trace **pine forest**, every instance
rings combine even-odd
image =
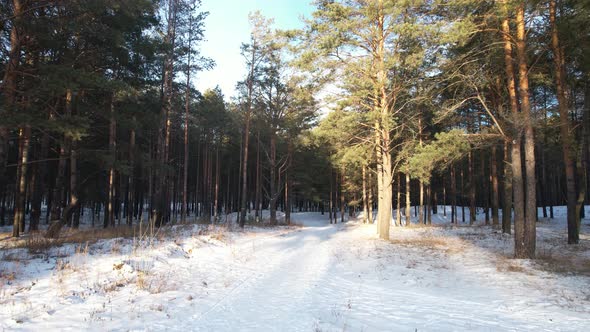
[[[24,331],[52,330],[129,331],[590,331],[590,0],[575,0],[253,0],[1,0],[0,5],[0,329]]]

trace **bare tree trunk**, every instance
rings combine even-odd
[[[447,214],[446,211],[446,207],[447,201],[446,196],[447,198],[446,191],[446,182],[444,176],[443,177],[442,181],[443,183],[443,215],[445,218]]]
[[[25,215],[24,217],[25,210],[25,206],[27,179],[27,169],[29,150],[31,129],[29,125],[27,125],[19,129],[19,153],[16,189],[15,206],[15,210],[13,224],[13,237],[19,237],[20,233],[24,231]]]
[[[214,222],[216,222],[218,218],[219,197],[220,179],[220,175],[219,152],[219,148],[217,145],[216,150],[216,162],[215,179],[214,200],[214,213],[213,211]]]
[[[536,201],[535,150],[534,131],[531,111],[529,91],[528,70],[526,51],[525,11],[525,7],[522,3],[517,9],[516,14],[517,36],[516,40],[519,78],[519,87],[518,91],[520,98],[520,102],[525,128],[524,132],[525,140],[525,159],[526,181],[525,221],[523,241],[518,241],[515,250],[516,257],[523,258],[534,258],[536,249],[536,230],[537,210]]]
[[[363,223],[367,223],[368,217],[368,205],[367,188],[367,184],[366,167],[364,164],[362,167],[362,190],[363,210],[364,219],[363,217]],[[396,226],[397,224],[397,219],[396,221]]]
[[[183,191],[181,211],[181,221],[183,224],[186,220],[188,205],[187,194],[188,196],[188,179],[189,157],[189,117],[190,95],[190,77],[191,71],[192,49],[193,23],[193,14],[189,12],[188,35],[188,52],[187,57],[186,80],[185,102],[184,141],[184,156],[183,179]],[[191,11],[195,11],[195,1],[193,1]]]
[[[491,181],[491,175],[486,177],[486,166],[485,168],[486,163],[485,152],[482,148],[480,151],[480,173],[482,186],[481,187],[481,194],[483,202],[484,215],[485,225],[489,225],[490,221],[489,208],[489,185]]]
[[[276,133],[274,128],[270,139],[270,157],[269,164],[270,172],[269,193],[270,195],[269,200],[270,222],[273,226],[277,223],[276,214],[276,205],[278,196],[277,191],[278,184],[276,180],[277,176],[276,175]]]
[[[406,193],[405,192],[406,199],[406,226],[411,226],[411,205],[410,188],[411,180],[410,182],[410,177],[409,173],[405,173],[405,181]]]
[[[331,168],[330,173],[330,186],[329,205],[329,214],[330,224],[334,223],[333,222],[333,180],[333,173]]]
[[[368,187],[367,192],[368,200],[367,204],[368,208],[368,223],[372,224],[374,223],[373,216],[373,188],[372,173],[370,169],[369,168],[368,177]]]
[[[491,171],[492,193],[492,225],[496,228],[499,224],[499,187],[498,176],[497,153],[497,145],[493,145],[491,152]]]
[[[431,185],[428,185],[427,190],[427,205],[426,207],[427,211],[426,215],[426,219],[425,223],[428,225],[431,225],[432,223],[432,214],[431,216],[432,208],[431,210],[432,202],[432,198]]]
[[[255,217],[258,222],[262,217],[262,195],[261,178],[261,174],[260,141],[260,131],[258,131],[257,134],[256,157],[256,194],[255,203],[256,201]]]
[[[583,119],[582,132],[579,152],[580,154],[578,161],[578,178],[581,179],[576,207],[577,224],[576,226],[579,231],[581,220],[585,215],[584,204],[587,195],[588,177],[589,177],[588,173],[590,164],[590,92],[590,83],[587,82],[585,88],[585,103],[583,112]]]
[[[423,182],[419,180],[419,198],[418,217],[418,223],[423,223],[424,215],[423,211],[424,201],[424,186]]]
[[[563,50],[560,43],[556,19],[556,0],[550,0],[550,7],[551,41],[554,63],[554,71],[559,113],[560,115],[560,130],[566,181],[567,216],[568,232],[568,244],[579,244],[579,214],[576,213],[576,199],[577,201],[576,185],[575,152],[572,151],[575,141],[570,128],[569,118],[568,103],[565,91],[566,89],[566,75],[564,65],[564,59],[562,58]]]
[[[382,203],[383,197],[383,176],[382,153],[382,139],[380,134],[381,126],[377,120],[375,123],[375,142],[376,150],[377,168],[377,200],[377,234],[379,234],[381,228],[380,223],[382,219],[381,216],[383,207]]]
[[[522,171],[521,154],[522,132],[519,126],[520,120],[518,109],[518,102],[516,92],[515,77],[513,64],[512,45],[511,35],[509,22],[507,15],[506,0],[501,0],[506,12],[504,13],[505,17],[502,22],[502,36],[504,44],[504,49],[505,69],[507,80],[507,85],[510,102],[512,116],[512,120],[514,124],[511,146],[511,172],[514,216],[515,232],[515,248],[519,247],[519,251],[515,249],[515,255],[519,258],[520,250],[524,243],[524,231],[525,219],[524,212],[525,210],[524,183]],[[508,230],[504,229],[505,234]]]
[[[24,5],[20,0],[12,0],[13,13],[12,11],[13,20],[10,32],[10,48],[8,54],[8,58],[4,68],[4,75],[0,89],[4,96],[4,101],[5,109],[9,112],[14,112],[16,98],[17,86],[18,69],[20,65],[21,52],[22,44],[25,39],[21,34],[21,23],[23,19],[23,15],[25,10]],[[3,198],[3,202],[2,213],[0,217],[2,224],[4,224],[4,218],[6,199],[6,189],[5,172],[8,156],[9,128],[0,122],[0,192],[4,191]],[[21,134],[19,131],[19,138]]]
[[[104,227],[115,227],[114,201],[115,197],[115,171],[116,149],[116,130],[115,105],[115,93],[113,92],[111,97],[110,112],[109,139],[109,150],[110,162],[107,189],[107,198],[105,214],[105,220]]]
[[[170,48],[168,52],[165,56],[164,63],[162,95],[162,107],[160,111],[160,122],[158,132],[158,138],[156,154],[157,165],[155,174],[154,193],[152,200],[153,204],[151,221],[151,225],[157,227],[161,226],[167,219],[170,206],[168,198],[168,190],[166,190],[167,181],[169,177],[166,168],[169,158],[170,131],[171,127],[170,114],[172,110],[173,77],[174,75],[174,53],[176,26],[177,0],[168,0],[168,4],[167,31],[165,41],[169,44]]]
[[[60,144],[60,148],[58,166],[57,175],[53,195],[51,211],[51,220],[53,221],[61,219],[61,208],[65,206],[66,200],[65,179],[67,163],[67,157],[70,147],[70,138],[64,135],[63,140]],[[67,89],[65,99],[65,109],[66,115],[71,114],[72,93],[71,89]]]
[[[35,177],[36,178],[32,195],[32,203],[29,227],[29,231],[37,231],[40,223],[42,201],[45,188],[44,180],[46,172],[46,162],[36,163],[34,167]],[[47,159],[49,151],[49,140],[50,138],[48,133],[44,131],[41,141],[40,153],[37,156],[42,160]],[[51,207],[48,203],[47,208]],[[0,173],[0,182],[2,176]],[[52,117],[50,114],[50,120]],[[49,196],[51,193],[48,193]]]
[[[130,173],[128,179],[128,187],[127,192],[128,192],[127,215],[127,223],[130,227],[133,223],[134,215],[134,206],[137,199],[135,195],[135,157],[136,132],[134,127],[130,131],[129,151]],[[136,124],[136,119],[134,115],[133,120],[133,126]]]
[[[455,165],[451,166],[451,218],[451,222],[457,224],[458,224],[456,207],[457,203],[456,198],[457,197],[456,192],[456,184]]]
[[[2,198],[3,203],[0,207],[0,225],[4,226],[4,218],[3,218],[5,210],[6,186],[5,172],[7,163],[8,155],[8,149],[9,133],[8,129],[4,126],[0,124],[0,194]]]
[[[401,215],[401,173],[398,173],[397,180],[397,200],[396,221],[396,225],[402,226]]]
[[[72,140],[70,152],[70,200],[69,207],[76,210],[74,212],[78,213],[76,209],[80,209],[79,203],[77,175],[77,144],[75,140]],[[70,216],[65,220],[75,228],[78,228],[79,224],[79,218],[77,222],[76,220],[72,220],[72,216]]]
[[[287,166],[285,172],[285,195],[284,199],[285,221],[289,226],[291,223],[291,180],[289,172],[291,166],[293,154],[293,150],[291,142],[289,140],[288,147]]]
[[[462,222],[465,222],[466,218],[465,217],[465,208],[464,195],[465,191],[464,180],[464,168],[462,164],[461,166],[461,175],[460,173],[461,179],[461,200],[462,218]]]
[[[341,223],[345,222],[344,221],[345,207],[345,180],[346,182],[345,175],[345,169],[343,166],[341,170],[340,193],[340,207]]]
[[[468,157],[468,169],[469,193],[470,209],[469,207],[470,213],[470,225],[474,224],[476,220],[476,185],[474,177],[474,159],[473,154],[470,150]]]
[[[247,80],[247,95],[245,124],[242,164],[242,181],[241,204],[241,209],[239,221],[239,225],[243,228],[244,226],[246,215],[247,190],[248,156],[250,122],[252,107],[254,88],[254,78],[256,66],[256,45],[253,45],[253,49],[251,55],[249,73]]]

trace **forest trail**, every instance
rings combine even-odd
[[[494,271],[490,274],[488,263],[448,258],[444,263],[436,264],[437,257],[424,258],[425,266],[418,266],[421,259],[413,249],[398,251],[385,242],[375,239],[374,227],[357,223],[329,225],[327,216],[311,213],[295,214],[294,220],[305,227],[288,233],[259,239],[242,239],[234,244],[233,252],[239,252],[237,260],[241,262],[235,267],[251,271],[238,285],[207,310],[194,314],[191,318],[191,329],[206,331],[210,330],[273,331],[279,326],[285,331],[347,331],[482,330],[577,330],[590,324],[566,311],[555,308],[543,298],[543,291],[531,284],[522,284],[519,278],[515,281],[504,278],[486,283],[485,278],[494,278]],[[212,259],[211,264],[217,264],[218,259]]]
[[[0,302],[6,310],[0,311],[0,330],[62,330],[67,326],[70,330],[111,331],[438,331],[579,331],[590,330],[590,302],[586,288],[590,278],[582,275],[571,276],[540,271],[526,261],[503,259],[497,254],[513,240],[498,233],[490,237],[490,229],[485,227],[432,227],[392,228],[392,242],[376,239],[374,226],[353,221],[329,225],[327,217],[316,213],[296,213],[292,219],[302,227],[276,228],[250,228],[243,232],[226,232],[198,235],[194,230],[137,251],[132,250],[130,244],[120,239],[101,241],[90,247],[88,254],[82,253],[74,246],[66,246],[49,253],[49,258],[30,258],[22,263],[5,260],[0,269],[15,271],[14,280],[3,287]],[[544,223],[539,229],[542,234],[549,234],[562,226]],[[17,249],[12,255],[25,254]]]

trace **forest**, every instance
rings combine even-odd
[[[220,87],[200,92],[194,85],[200,74],[218,65],[202,53],[208,15],[199,0],[9,0],[0,3],[0,230],[7,232],[6,241],[38,234],[49,241],[82,229],[158,229],[178,225],[235,225],[236,229],[297,224],[296,213],[314,213],[337,225],[353,219],[370,226],[381,240],[397,241],[405,228],[484,228],[483,236],[509,236],[510,258],[532,259],[539,255],[537,225],[565,217],[557,242],[576,247],[589,240],[583,230],[590,198],[590,2],[586,0],[369,0],[315,0],[312,16],[303,18],[302,29],[278,29],[273,19],[258,12],[249,13],[250,37],[240,48],[246,75],[236,85],[236,96],[225,96]]]

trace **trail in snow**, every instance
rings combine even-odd
[[[13,284],[4,286],[4,296],[1,295],[0,328],[12,330],[77,330],[262,331],[484,331],[511,330],[546,331],[590,331],[590,300],[587,288],[590,278],[582,276],[564,276],[535,272],[522,262],[524,273],[498,271],[496,254],[484,245],[475,245],[458,237],[482,234],[502,245],[504,238],[489,233],[491,229],[469,228],[463,230],[395,229],[393,243],[377,240],[374,235],[375,227],[354,222],[330,225],[326,217],[313,213],[299,213],[292,217],[305,226],[286,231],[266,230],[229,237],[226,243],[195,236],[171,242],[133,257],[122,247],[120,256],[106,252],[89,256],[67,275],[51,269],[51,262],[32,260]],[[136,286],[141,268],[163,278],[162,290],[149,292]],[[433,239],[442,234],[448,242],[421,246],[411,244],[417,239]],[[106,281],[128,280],[107,291],[99,286]],[[67,261],[73,263],[86,256],[74,255]],[[120,262],[126,262],[120,272],[112,267]],[[30,284],[35,284],[14,293],[18,285]],[[36,313],[29,319],[20,311]]]

